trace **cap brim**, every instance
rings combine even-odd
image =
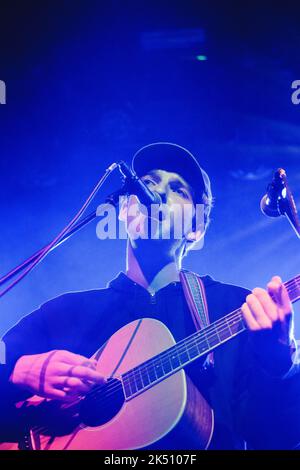
[[[187,183],[191,186],[195,196],[198,200],[202,200],[203,192],[206,192],[206,186],[204,180],[204,174],[199,164],[193,155],[185,148],[173,143],[165,142],[156,142],[143,147],[137,151],[132,160],[132,167],[139,177],[143,176],[151,170],[158,169],[177,173],[184,178]]]

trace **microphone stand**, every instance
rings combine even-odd
[[[31,256],[25,260],[20,264],[14,268],[1,278],[0,279],[0,286],[12,279],[15,276],[21,272],[27,267],[35,261],[42,253],[46,249],[47,245],[46,245]],[[74,234],[86,225],[96,218],[96,210],[83,219],[81,222],[79,222],[65,234],[59,242],[52,247],[49,253],[56,248]]]
[[[300,223],[298,213],[294,199],[291,191],[288,184],[287,177],[285,170],[281,169],[280,168],[279,173],[280,179],[282,180],[284,187],[282,191],[282,195],[278,202],[279,210],[282,215],[286,216],[297,236],[300,240]]]
[[[46,245],[21,263],[11,270],[0,279],[0,286],[1,286],[9,281],[24,270],[38,259],[45,250],[48,245]],[[82,220],[78,222],[69,229],[56,244],[53,245],[49,251],[49,253],[55,249],[64,242],[88,224],[94,220],[97,216],[97,211],[93,211]],[[102,211],[105,211],[105,208],[112,205],[115,207],[117,206],[120,196],[126,194],[127,190],[126,184],[123,180],[123,185],[120,190],[118,190],[108,196],[105,201],[105,204],[101,206]]]

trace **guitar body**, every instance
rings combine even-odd
[[[84,450],[111,449],[115,450],[128,449],[154,448],[163,449],[186,448],[203,449],[208,447],[213,433],[213,413],[206,401],[185,374],[184,370],[179,370],[126,401],[123,387],[119,387],[118,395],[114,396],[115,386],[110,387],[111,392],[106,394],[105,401],[99,401],[97,397],[87,403],[87,418],[82,422],[78,406],[34,397],[22,404],[21,410],[28,415],[30,423],[29,435],[33,449],[50,450]],[[93,356],[98,360],[97,369],[103,376],[117,378],[139,365],[175,345],[173,336],[164,324],[156,320],[147,318],[131,322],[116,332],[100,350]],[[17,444],[0,444],[0,450],[17,449]]]

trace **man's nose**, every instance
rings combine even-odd
[[[167,201],[167,188],[162,184],[157,184],[154,189],[154,192],[158,193],[160,197],[163,204],[165,204]]]

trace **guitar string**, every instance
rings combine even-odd
[[[86,394],[89,398],[93,395],[98,393],[98,391],[102,391],[104,388],[109,391],[112,392],[116,386],[116,388],[122,387],[122,385],[120,381],[117,382],[119,383],[113,383],[110,385],[102,385],[94,387],[91,391]],[[63,405],[66,409],[80,402],[81,400],[80,398],[76,398],[72,403],[68,402]],[[230,314],[230,321],[235,320],[239,315],[239,311],[237,310]],[[196,332],[191,336],[196,336],[196,342],[198,338],[197,347],[201,342],[197,336],[200,332]],[[177,343],[173,346],[171,347],[177,346],[181,343],[185,341],[186,340],[181,340],[181,341]],[[224,318],[217,321],[219,325],[223,322],[221,321],[225,319]],[[205,337],[210,338],[211,338],[216,335],[215,334],[213,335],[209,335]],[[146,366],[141,364],[142,368],[149,367],[149,365]],[[179,351],[183,351],[182,347],[178,348]],[[227,330],[229,329],[229,325],[225,325]],[[166,354],[168,350],[167,351],[163,351],[162,353]],[[151,364],[152,368],[155,364]],[[219,330],[220,333],[224,330]],[[202,335],[204,331],[201,331]],[[237,314],[238,311],[238,316]]]
[[[101,404],[103,406],[110,401],[111,397],[119,390],[123,390],[122,383],[119,379],[114,379],[118,381],[107,385],[96,386],[89,392],[86,395],[88,398],[93,397],[93,404],[95,404],[95,400],[96,398],[97,405]],[[76,398],[71,402],[63,403],[61,407],[63,409],[68,409],[77,405],[81,402],[82,398]],[[40,426],[42,427],[35,426],[34,429],[35,432],[44,433],[44,434],[49,430],[44,426]],[[237,311],[230,314],[234,320],[234,314],[238,318],[239,314],[237,315]],[[149,372],[152,367],[155,372],[155,368],[154,363],[150,365]],[[177,342],[174,346],[178,345]],[[196,332],[196,336],[199,332]],[[155,384],[153,382],[153,387]],[[211,335],[210,337],[215,336]],[[145,366],[142,367],[145,369]]]
[[[119,379],[115,379],[119,381],[112,383],[109,385],[102,385],[94,387],[90,392],[87,392],[86,397],[90,397],[98,395],[99,396],[98,392],[102,392],[103,397],[103,388],[106,392],[106,399],[113,394],[117,389],[122,388],[122,383]],[[136,366],[141,368],[144,373],[146,370],[151,373],[151,371],[155,371],[155,364],[150,362],[150,364],[146,365]],[[76,398],[72,403],[68,402],[61,406],[65,408],[69,408],[77,404],[81,401],[81,398]],[[226,330],[229,331],[229,325],[225,325],[225,328],[221,330],[219,328],[219,333]],[[231,315],[235,314],[236,316],[235,318],[232,316],[231,320],[235,319],[239,317],[239,321],[241,319],[240,314],[236,315],[233,311]],[[164,356],[163,360],[168,354],[170,357],[170,352],[165,351],[165,352],[160,353]],[[216,337],[216,333],[206,337],[209,338]],[[161,357],[160,366],[163,368],[163,362]],[[181,347],[178,350],[182,352],[185,350]],[[192,335],[198,335],[201,332],[197,332]],[[197,341],[197,348],[201,342]],[[131,376],[130,379],[135,379],[135,376]],[[180,343],[176,343],[173,347],[178,345]],[[186,349],[184,353],[187,353]],[[156,378],[155,381],[159,379]],[[193,359],[196,360],[196,357]],[[180,363],[179,361],[179,365],[181,365]],[[185,340],[180,340],[183,341]],[[207,345],[207,341],[206,342]]]
[[[96,386],[97,390],[93,390],[86,395],[90,396],[94,395],[96,399],[97,397],[97,402],[102,401],[103,406],[115,392],[117,390],[122,389],[122,385],[121,381],[111,383],[111,386],[106,386],[105,391],[105,395],[103,391],[104,386],[97,387]],[[154,383],[162,377],[156,377],[154,381],[149,380],[149,384],[144,385],[142,376],[140,375],[139,379],[142,386],[140,389],[136,386],[138,382],[135,382],[136,391],[130,394],[132,396],[137,393],[148,387],[151,383],[154,385],[156,384]],[[147,371],[148,377],[152,370],[156,376],[156,370],[153,362],[148,369]],[[136,380],[137,375],[133,374],[129,379],[129,385],[132,389],[132,379]],[[160,366],[163,370],[166,362],[161,361]],[[80,401],[80,400],[76,402],[71,404],[67,404],[68,407],[72,406]],[[236,334],[240,333],[247,328],[243,328],[243,330],[237,330]],[[226,340],[231,339],[231,336],[226,338]],[[179,362],[179,366],[185,366]],[[164,374],[169,374],[164,371]],[[171,368],[169,372],[173,371]],[[144,369],[142,373],[145,371],[145,366]],[[194,359],[197,360],[196,356]]]
[[[187,355],[187,346],[192,344],[199,349],[199,346],[204,343],[209,343],[209,339],[217,337],[220,343],[230,339],[233,336],[243,331],[244,330],[239,330],[222,340],[218,336],[218,334],[223,333],[225,330],[230,331],[230,326],[234,326],[234,324],[228,325],[228,317],[224,317],[217,321],[218,325],[214,324],[210,325],[206,330],[202,330],[193,334],[189,339],[183,339],[167,350],[160,353],[159,364],[157,364],[158,358],[153,358],[143,364],[143,363],[122,375],[126,375],[125,380],[131,381],[132,380],[136,381],[137,376],[141,380],[141,374],[145,372],[149,375],[149,372],[155,372],[157,366],[164,368],[167,363],[164,359],[167,359],[170,365],[171,355],[170,349],[175,349],[174,353],[178,355],[185,353]],[[229,321],[238,320],[242,320],[242,314],[240,308],[229,314]],[[98,390],[103,390],[104,385],[94,387],[90,392],[86,394],[90,397],[98,393]],[[113,390],[114,385],[118,387],[120,385],[111,384],[111,387],[106,386],[106,389]],[[212,350],[218,344],[209,346]],[[298,289],[294,289],[293,292],[297,292]],[[145,387],[149,385],[152,382],[150,381]],[[216,328],[222,326],[226,328]],[[138,369],[137,374],[134,369]],[[202,353],[199,351],[199,357]],[[160,377],[155,379],[156,382]],[[123,380],[124,386],[126,385]],[[207,333],[213,333],[208,335]],[[178,346],[182,343],[180,347]]]
[[[231,321],[237,318],[242,319],[241,314],[241,310],[237,309],[226,316],[216,321],[214,324],[210,325],[206,331],[214,329],[218,326],[226,326],[221,330],[215,331],[213,335],[207,336],[206,334],[206,338],[211,338],[212,336],[216,336],[223,331],[230,329],[227,323],[228,319]],[[114,390],[115,391],[122,388],[122,384],[120,380],[118,383],[112,383],[111,386],[97,386],[92,389],[91,392],[88,392],[87,395],[89,397],[93,395],[100,395],[100,402],[101,400],[101,395],[97,393],[106,387],[106,391],[111,393],[104,395],[106,399],[102,401],[104,402],[109,397],[114,394]],[[296,293],[298,294],[298,290],[300,286],[300,283],[296,277],[294,280],[286,281],[285,285],[288,290],[289,295]],[[66,403],[61,406],[65,408],[69,408],[79,403],[80,403],[81,399],[76,399],[71,403]],[[204,333],[204,330],[193,334],[194,337],[189,340],[184,346],[186,350],[186,344],[189,343],[194,342],[200,338],[200,334],[198,337],[197,333]],[[122,375],[128,374],[127,379],[135,379],[137,375],[133,371],[131,372],[125,373]],[[163,357],[160,358],[160,365],[163,369],[163,364],[162,360],[167,356],[171,356],[167,349],[166,353],[162,352]],[[140,370],[140,366],[137,366],[140,375],[145,371],[149,366],[144,366],[141,365],[141,369]],[[226,338],[225,340],[228,340],[233,336],[243,331],[244,327],[243,330],[239,330],[231,336]],[[179,354],[180,349],[187,354],[187,351],[183,351],[183,348],[178,348],[177,354]],[[184,342],[186,340],[182,340],[171,348],[176,347],[180,342]],[[149,367],[153,367],[155,372],[155,366],[153,362]],[[294,288],[289,290],[288,288],[295,284]],[[144,388],[151,384],[150,380],[148,385],[141,387]],[[131,395],[133,395],[141,390],[136,389],[138,390]],[[140,377],[141,382],[143,383],[141,376]],[[219,342],[222,343],[224,339]],[[159,379],[158,377],[154,382]],[[200,345],[197,343],[197,347]],[[141,371],[144,368],[143,372]],[[179,366],[181,365],[179,362]],[[170,357],[167,358],[170,359]]]
[[[154,372],[156,376],[156,367],[158,366],[163,368],[166,364],[170,365],[171,355],[170,351],[168,350],[161,353],[159,365],[157,359],[153,360],[145,361],[145,364],[138,366],[131,371],[124,373],[122,377],[128,380],[130,388],[134,379],[135,383],[135,388],[137,389],[132,395],[140,391],[137,386],[136,378],[138,377],[144,388],[151,384],[151,379],[147,385],[143,384],[142,374],[146,372],[150,378],[149,373]],[[177,349],[176,353],[179,355],[183,353],[187,354],[187,346],[192,343],[195,347],[199,347],[203,341],[199,340],[201,336],[196,333],[204,333],[204,330],[201,331],[193,334],[189,341],[181,340],[181,342],[185,342],[181,348],[176,348],[180,342],[173,346],[173,347]],[[221,326],[226,326],[222,329],[216,329],[214,326],[215,331],[212,331],[212,335],[203,334],[205,342],[213,337],[218,337],[218,334],[224,332],[225,330],[230,331],[230,325],[227,324],[228,317],[224,317],[218,321],[220,326],[222,320],[226,319]],[[231,314],[230,321],[237,319],[241,320],[241,310],[239,309]],[[86,394],[90,397],[98,393],[98,391],[103,389],[103,385],[96,387]],[[241,329],[243,330],[238,330],[231,335],[222,340],[218,339],[221,343],[227,340],[231,339],[231,337],[241,332],[246,328]],[[119,387],[119,383],[117,384],[111,384],[111,387],[106,386],[106,390],[113,391],[114,386]],[[299,290],[294,288],[293,292],[297,292]],[[138,373],[137,375],[134,369],[138,369]],[[154,381],[158,380],[162,377],[158,377]],[[210,346],[212,348],[218,344]],[[126,384],[123,379],[124,386],[126,386]],[[212,324],[209,329],[212,330]],[[201,354],[199,350],[199,357]],[[169,372],[173,371],[171,368]],[[196,355],[194,359],[196,360]],[[166,358],[168,362],[165,361]],[[179,366],[181,365],[179,361]]]
[[[234,326],[234,324],[229,325],[227,321],[232,321],[237,319],[242,320],[241,314],[242,316],[241,309],[237,309],[227,316],[223,317],[207,327],[207,328],[193,334],[188,338],[181,340],[173,346],[164,352],[160,353],[160,365],[163,366],[162,362],[165,358],[170,359],[171,353],[169,349],[174,348],[177,354],[187,353],[187,348],[190,344],[197,346],[197,347],[201,345],[201,341],[207,343],[213,337],[218,337],[218,334],[222,334],[225,330],[230,331],[230,327]],[[145,361],[144,367],[142,364],[123,374],[123,376],[127,374],[126,379],[135,379],[136,375],[134,369],[139,369],[138,374],[142,373],[150,366],[154,367],[155,360],[153,358],[148,361]],[[294,289],[288,293],[291,294],[295,292],[299,289]],[[232,336],[238,333],[240,331],[232,333]],[[221,343],[225,340],[218,338]],[[178,347],[181,342],[183,347]],[[94,389],[90,393],[91,395],[93,391],[98,392]],[[219,329],[220,326],[224,327],[226,328]],[[212,345],[211,348],[212,348],[216,345]],[[150,364],[152,360],[154,363]],[[295,281],[289,281],[290,283]],[[232,338],[230,337],[224,339]]]
[[[211,326],[205,333],[201,329],[201,335],[197,332],[192,334],[191,337],[184,339],[170,347],[169,349],[158,354],[160,357],[160,361],[167,357],[171,357],[172,353],[170,349],[175,350],[174,353],[180,354],[184,352],[187,353],[186,346],[193,345],[198,348],[202,344],[207,346],[207,344],[209,339],[217,337],[217,330],[215,326],[212,328]],[[154,366],[154,364],[157,359],[156,358],[152,358],[133,368],[133,370],[125,373],[122,375],[128,374],[126,378],[132,378],[135,373],[134,369],[138,369],[143,371],[149,368],[149,366]],[[237,319],[241,319],[240,312],[235,312],[234,315],[227,321],[232,321]],[[230,330],[229,325],[224,322],[224,328],[218,328],[218,332],[220,334],[226,330]],[[91,392],[88,392],[90,397],[90,393],[96,391],[97,385]],[[237,323],[232,323],[230,326],[233,327]],[[218,327],[223,326],[223,324],[219,324]],[[98,387],[102,389],[102,385]]]
[[[122,389],[122,385],[120,381],[116,384],[117,383],[112,384],[113,386],[114,387],[110,387],[110,392],[114,389],[114,391],[117,389],[121,390]],[[81,399],[80,399],[70,403],[65,403],[66,407],[70,407],[80,403]],[[43,433],[41,432],[46,431],[48,430],[44,427],[42,427],[38,428],[37,426],[33,429],[37,432]],[[296,284],[296,289],[294,289],[290,290],[289,295],[296,292],[298,297],[298,293],[299,293],[297,288],[298,286]],[[102,400],[103,404],[104,404],[108,397],[112,395],[114,393],[109,393],[111,394],[105,396],[105,401],[102,396]],[[99,393],[97,399],[98,403],[99,401],[99,395],[100,395],[100,404],[101,402],[101,395]],[[98,387],[100,391],[102,387]],[[228,314],[232,316],[233,313],[232,311],[232,314]],[[243,331],[241,330],[242,331],[238,331],[238,333]],[[297,300],[299,299],[293,299],[295,300],[293,301]],[[228,341],[230,338],[229,336]]]

